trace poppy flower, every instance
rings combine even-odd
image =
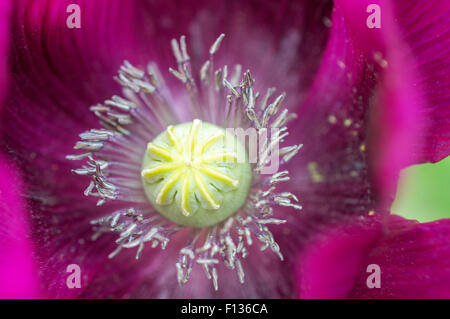
[[[367,292],[347,294],[364,288],[352,287],[367,259],[384,227],[390,237],[394,232],[388,211],[400,169],[415,162],[436,161],[448,154],[449,136],[445,54],[445,5],[395,5],[388,1],[380,3],[383,24],[380,29],[368,29],[365,2],[355,6],[353,1],[287,1],[276,3],[226,1],[164,2],[138,1],[20,1],[11,2],[2,35],[9,35],[8,57],[9,67],[8,87],[1,117],[2,174],[1,189],[5,196],[1,238],[5,248],[1,264],[5,272],[2,296],[69,298],[99,298],[106,297],[151,298],[202,297],[265,298],[366,296]],[[347,251],[354,261],[349,274],[343,271],[338,283],[320,280],[336,262],[342,251],[339,239],[330,250],[322,238],[339,238],[349,233],[350,242],[362,242]],[[263,139],[253,163],[250,146],[227,134],[229,129],[253,129]],[[67,7],[75,2],[81,11],[79,28],[69,27]],[[81,277],[80,287],[69,287],[67,268],[77,264]],[[262,171],[279,143],[280,166],[268,174]],[[429,237],[425,247],[435,254],[444,237]],[[322,293],[321,286],[327,291],[342,289],[341,295]],[[408,256],[419,259],[430,255],[425,253]],[[432,286],[435,293],[446,289]],[[385,240],[383,245],[389,249],[391,241]],[[391,256],[384,252],[374,256]]]

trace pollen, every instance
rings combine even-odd
[[[158,212],[180,225],[196,227],[202,227],[217,224],[233,214],[240,208],[245,201],[250,185],[252,172],[243,147],[233,135],[226,132],[223,128],[196,119],[191,122],[170,126],[147,145],[147,150],[144,157],[141,173],[143,185],[147,196]]]
[[[352,120],[350,119],[345,119],[344,122],[344,126],[346,127],[350,127],[352,124]]]
[[[337,123],[337,119],[334,115],[330,115],[328,118],[328,122],[331,124],[333,124]]]
[[[308,163],[307,167],[310,173],[311,177],[311,178],[315,183],[319,183],[324,181],[324,177],[320,174],[318,164],[315,162],[311,162],[309,163]]]

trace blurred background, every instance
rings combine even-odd
[[[402,171],[398,187],[396,198],[392,206],[392,212],[405,218],[417,220],[421,222],[427,222],[445,218],[450,218],[450,156],[445,159],[435,164],[427,164],[415,165],[407,168]]]

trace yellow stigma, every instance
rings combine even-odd
[[[239,209],[246,199],[251,179],[251,168],[246,157],[240,159],[237,154],[245,154],[245,150],[235,137],[229,134],[222,128],[198,120],[169,127],[149,144],[143,162],[141,174],[146,195],[161,214],[179,224],[188,226],[201,227],[212,225],[224,220]]]

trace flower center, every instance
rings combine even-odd
[[[195,227],[202,227],[214,225],[226,219],[235,213],[245,202],[251,182],[252,172],[243,146],[232,134],[228,134],[223,128],[196,119],[192,122],[185,123],[169,127],[148,144],[146,152],[144,156],[141,173],[144,190],[148,198],[160,214],[180,225]]]
[[[94,239],[104,233],[118,233],[117,247],[108,257],[112,258],[125,248],[130,249],[137,247],[136,258],[140,258],[145,246],[166,248],[172,236],[186,237],[186,244],[179,250],[176,265],[178,283],[183,286],[188,280],[195,265],[201,265],[217,291],[220,262],[228,268],[235,270],[241,283],[245,280],[243,261],[249,254],[249,248],[256,238],[262,245],[260,250],[270,250],[283,260],[283,255],[268,226],[283,224],[288,220],[275,218],[275,206],[288,207],[300,210],[297,197],[291,192],[278,190],[278,184],[289,181],[289,172],[277,168],[293,159],[303,144],[278,147],[288,134],[287,123],[297,117],[285,108],[281,109],[285,93],[273,99],[274,88],[269,88],[263,96],[255,91],[253,85],[255,81],[249,70],[242,73],[241,66],[236,64],[230,78],[227,64],[221,68],[214,67],[213,58],[225,36],[221,34],[210,48],[209,57],[199,71],[200,84],[196,83],[187,49],[185,36],[171,42],[178,68],[168,70],[184,84],[191,108],[186,110],[186,117],[191,120],[194,114],[218,126],[198,120],[173,126],[168,124],[178,122],[177,110],[172,108],[172,100],[156,63],[148,64],[147,71],[137,68],[127,61],[121,66],[116,80],[122,87],[123,97],[116,95],[90,109],[100,120],[103,129],[92,129],[81,134],[74,148],[84,150],[82,154],[68,155],[68,160],[85,160],[85,165],[72,171],[79,175],[89,176],[91,180],[83,194],[95,197],[99,206],[108,201],[122,202],[121,208],[91,222],[95,229]],[[250,132],[248,150],[253,165],[249,164],[246,149],[235,137]],[[231,134],[223,128],[237,129]],[[273,153],[277,164],[272,167]],[[160,133],[159,127],[168,128]],[[252,145],[255,136],[257,143]]]

